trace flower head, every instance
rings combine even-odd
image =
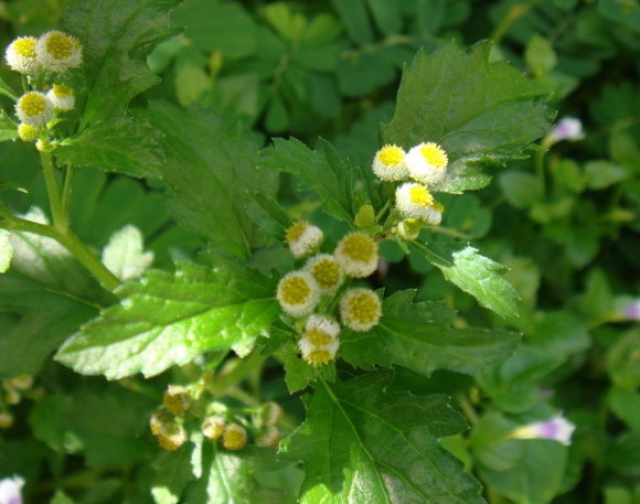
[[[191,397],[187,388],[176,385],[169,385],[163,396],[163,406],[174,415],[178,416],[182,416],[191,404]]]
[[[75,106],[75,96],[72,88],[64,84],[54,84],[51,90],[48,91],[47,96],[51,101],[56,110],[65,111],[71,111]]]
[[[339,338],[335,337],[324,344],[315,344],[310,336],[308,331],[298,342],[298,347],[301,353],[303,360],[310,365],[315,367],[326,364],[335,359],[337,351],[340,345]]]
[[[374,240],[367,235],[360,233],[349,233],[338,244],[334,254],[337,263],[347,275],[356,278],[364,278],[370,275],[376,270],[378,263],[378,246]]]
[[[185,429],[181,426],[175,423],[172,423],[167,425],[159,432],[156,435],[158,442],[163,449],[170,451],[174,451],[181,447],[187,441],[187,435]]]
[[[82,62],[82,47],[79,41],[75,38],[63,32],[54,30],[43,34],[38,40],[35,48],[37,61],[47,70],[58,73],[63,72],[69,69],[78,67]]]
[[[11,413],[7,412],[0,412],[0,429],[8,429],[12,427],[14,423],[14,417]],[[2,504],[2,501],[0,501],[0,504]]]
[[[576,426],[560,415],[559,415],[551,419],[545,421],[533,423],[517,429],[511,433],[510,437],[518,439],[545,439],[557,441],[567,446],[571,444],[571,438]]]
[[[209,417],[205,418],[201,426],[201,430],[204,436],[212,440],[218,439],[222,437],[224,433],[226,425],[226,421],[224,417],[220,415],[214,415]]]
[[[0,480],[0,504],[22,504],[21,488],[24,484],[24,479],[18,476],[11,477]]]
[[[274,426],[269,426],[268,424],[256,440],[256,445],[260,447],[269,448],[277,448],[282,438],[282,434],[279,429]]]
[[[246,446],[247,442],[247,432],[245,428],[236,423],[230,423],[225,428],[222,440],[224,448],[234,451],[240,450]]]
[[[53,105],[45,94],[35,91],[31,91],[21,96],[16,105],[16,113],[21,123],[36,127],[43,127],[53,117],[54,109]]]
[[[405,159],[406,154],[403,149],[395,145],[385,145],[375,155],[372,167],[374,174],[380,179],[386,181],[399,181],[405,179],[408,175],[408,171]]]
[[[436,225],[440,223],[442,218],[443,206],[437,202],[435,200],[429,191],[426,186],[416,183],[405,183],[396,190],[396,204],[398,208],[406,217],[421,220],[429,224]]]
[[[38,127],[27,124],[21,123],[18,127],[18,134],[21,140],[28,142],[35,142],[40,136],[42,129]]]
[[[434,184],[439,182],[444,178],[448,161],[448,156],[441,146],[433,142],[422,143],[409,150],[406,157],[406,161],[410,177],[419,182],[426,184]]]
[[[367,331],[377,325],[382,314],[382,306],[379,298],[372,290],[364,288],[352,288],[345,293],[340,302],[340,312],[343,323],[352,330],[362,332]]]
[[[323,234],[320,228],[305,221],[298,221],[286,230],[286,241],[289,247],[291,253],[296,259],[310,254],[319,246],[323,239]]]
[[[344,282],[344,274],[333,255],[326,254],[320,254],[309,259],[305,265],[304,269],[309,272],[316,281],[322,293],[334,292]]]
[[[585,136],[583,130],[582,123],[579,119],[571,117],[564,117],[556,124],[547,138],[547,143],[548,145],[559,142],[563,140],[575,141],[583,139]]]
[[[625,319],[630,320],[640,320],[640,299],[638,299],[624,307],[622,310],[622,315]]]
[[[7,48],[5,52],[5,59],[12,70],[24,74],[33,74],[38,68],[38,64],[36,58],[36,47],[37,39],[33,37],[19,37],[12,42]]]
[[[311,315],[307,320],[305,326],[305,332],[304,337],[306,338],[314,345],[320,346],[325,345],[337,338],[340,332],[340,326],[336,320],[329,316],[325,315]]]
[[[284,276],[277,285],[277,298],[284,311],[295,317],[303,316],[308,314],[314,309],[318,302],[320,297],[320,289],[316,281],[310,273],[306,271],[293,271]]]
[[[269,426],[274,426],[280,423],[284,417],[284,411],[282,407],[277,403],[272,401],[266,404],[262,412],[262,418],[264,425]]]

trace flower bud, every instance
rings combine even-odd
[[[378,323],[382,313],[382,306],[379,298],[372,290],[364,288],[352,288],[345,293],[340,302],[340,312],[343,323],[352,330],[362,332],[367,331],[374,327]]]
[[[191,404],[191,397],[187,388],[175,385],[169,385],[163,396],[163,406],[175,416],[182,416]]]
[[[320,292],[324,294],[332,292],[338,289],[344,280],[344,274],[333,255],[321,254],[310,258],[304,266],[304,270],[309,272],[320,288]]]
[[[205,437],[212,440],[216,440],[222,437],[225,431],[226,421],[224,417],[220,415],[216,415],[205,418],[202,424],[201,429]]]
[[[361,229],[371,228],[375,223],[375,210],[371,204],[363,204],[359,209],[355,217],[355,226]]]
[[[247,432],[245,428],[240,425],[235,423],[232,423],[227,425],[224,431],[222,444],[227,450],[237,451],[243,449],[247,443]]]
[[[273,426],[267,426],[264,430],[256,440],[256,445],[260,447],[269,448],[277,448],[282,438],[282,434],[279,429]]]
[[[7,412],[0,412],[0,429],[7,429],[11,427],[14,423],[14,417],[11,413]]]
[[[42,129],[38,127],[27,124],[21,123],[18,127],[18,134],[21,140],[28,142],[33,142],[37,141],[42,131]]]

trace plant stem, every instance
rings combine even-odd
[[[54,227],[64,233],[68,228],[68,220],[63,208],[57,181],[53,159],[51,152],[45,151],[40,151],[40,155],[51,209]]]
[[[227,390],[228,389],[239,383],[252,373],[256,368],[261,366],[262,363],[267,357],[262,355],[257,351],[255,351],[247,357],[238,360],[238,364],[230,371],[218,379],[211,380],[208,385],[208,389],[213,395],[218,396],[224,395]]]

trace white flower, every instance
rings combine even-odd
[[[33,37],[19,37],[12,42],[7,48],[5,52],[5,59],[12,70],[24,74],[32,74],[36,72],[39,66],[36,59],[36,47],[37,39]]]
[[[314,278],[306,271],[293,271],[284,276],[278,284],[276,297],[283,309],[289,314],[295,317],[299,317],[309,314],[314,309],[318,302],[320,297],[320,289]]]
[[[559,415],[551,419],[545,421],[533,423],[520,428],[511,433],[510,437],[518,439],[545,439],[557,441],[567,446],[571,444],[571,438],[576,426],[560,415]]]
[[[575,141],[583,139],[585,136],[583,130],[582,123],[579,119],[571,117],[564,117],[557,123],[547,138],[547,144],[549,145],[564,140]]]
[[[442,217],[442,212],[444,209],[433,197],[426,187],[417,183],[405,183],[396,190],[396,203],[397,207],[406,217],[421,220],[429,224],[434,225],[440,224]]]
[[[395,145],[385,145],[375,155],[372,167],[374,174],[380,179],[386,181],[399,181],[405,179],[408,175],[408,170],[405,161],[406,154],[403,149]]]
[[[333,255],[327,254],[320,254],[309,259],[303,268],[310,273],[316,281],[322,293],[327,293],[335,291],[344,282],[344,274]]]
[[[433,142],[422,143],[410,149],[406,157],[406,162],[410,177],[419,182],[426,184],[434,184],[439,182],[444,178],[448,161],[448,156],[441,146]]]
[[[64,84],[54,84],[51,90],[48,91],[47,96],[56,110],[65,111],[71,111],[75,106],[75,96],[72,88]]]
[[[305,326],[305,336],[312,344],[319,345],[324,345],[338,337],[341,329],[337,321],[332,317],[325,315],[311,315],[307,320]]]
[[[305,221],[299,221],[287,229],[286,234],[286,241],[289,247],[291,254],[296,258],[303,257],[311,253],[319,246],[323,239],[323,234],[320,228]]]
[[[14,476],[0,480],[0,504],[22,504],[21,488],[24,484],[24,479],[18,476]]]
[[[36,127],[41,127],[46,125],[53,116],[54,112],[54,107],[50,100],[42,93],[35,91],[31,91],[21,96],[16,105],[16,112],[21,123]]]
[[[35,50],[37,60],[46,70],[58,73],[80,66],[82,62],[82,47],[79,41],[74,37],[60,31],[53,30],[44,34],[37,41]]]
[[[341,299],[340,304],[340,313],[343,323],[352,330],[362,332],[367,331],[377,325],[382,314],[382,306],[379,298],[372,290],[364,288],[352,288],[347,291]]]
[[[298,342],[298,347],[300,350],[303,360],[313,367],[325,364],[335,359],[336,354],[340,344],[339,338],[333,338],[327,343],[322,345],[314,344],[308,336],[307,332]]]
[[[367,235],[360,233],[349,233],[338,244],[334,254],[337,263],[347,275],[356,278],[364,278],[370,275],[376,270],[378,263],[378,246],[374,240]]]

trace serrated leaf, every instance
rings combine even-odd
[[[68,340],[56,355],[57,360],[84,374],[103,374],[110,379],[117,379],[140,372],[146,376],[153,376],[174,365],[184,365],[199,355],[208,351],[232,349],[245,356],[253,347],[256,338],[261,335],[268,335],[270,324],[278,316],[280,309],[274,297],[275,287],[273,282],[241,265],[229,263],[211,269],[187,263],[180,264],[174,274],[150,269],[138,280],[126,283],[115,291],[122,303],[108,308]]]
[[[13,256],[13,248],[10,241],[10,233],[6,230],[0,228],[0,274],[5,272],[9,269],[12,256]]]
[[[170,11],[180,2],[172,0],[86,0],[79,7],[68,12],[64,18],[63,29],[77,37],[83,45],[84,57],[83,68],[89,93],[80,126],[81,131],[90,123],[98,124],[99,122],[124,115],[132,98],[159,82],[159,78],[150,71],[146,61],[147,55],[155,45],[172,34]]]
[[[308,418],[282,445],[286,457],[292,460],[301,460],[305,466],[306,476],[302,487],[300,503],[307,504],[374,503],[379,504],[421,504],[435,501],[439,504],[481,504],[480,487],[464,470],[461,463],[439,446],[437,438],[458,433],[467,429],[466,423],[460,415],[448,406],[447,397],[440,395],[421,397],[406,394],[391,395],[385,391],[390,381],[383,375],[370,375],[339,385],[329,385],[324,382],[318,383],[314,394],[304,400]]]
[[[75,167],[96,167],[105,171],[123,173],[136,177],[146,177],[159,178],[159,166],[163,160],[163,153],[159,143],[160,132],[154,129],[145,121],[128,117],[119,117],[115,119],[100,122],[91,126],[72,139],[67,141],[63,145],[56,149],[55,154],[58,164],[63,165],[69,164]]]
[[[355,189],[356,168],[348,163],[341,160],[333,147],[327,142],[322,140],[318,141],[318,148],[314,151],[296,139],[275,139],[273,146],[261,151],[260,166],[273,170],[279,170],[293,174],[303,187],[314,191],[322,202],[323,211],[343,221],[352,222],[353,218],[352,200]]]
[[[512,354],[520,339],[518,334],[509,331],[472,328],[457,329],[450,326],[453,312],[440,303],[424,302],[414,303],[415,291],[400,291],[391,296],[383,302],[383,316],[377,326],[367,332],[362,333],[345,330],[341,336],[341,355],[348,362],[355,366],[366,368],[376,365],[387,366],[400,365],[426,376],[439,369],[444,369],[471,374],[481,373],[506,359]]]
[[[202,436],[198,436],[194,443],[186,443],[176,451],[172,452],[163,452],[158,459],[154,462],[152,466],[155,471],[155,478],[151,490],[154,499],[157,504],[177,504],[180,500],[181,495],[188,483],[195,478],[192,463],[194,452],[202,449]]]
[[[455,284],[462,290],[474,296],[482,306],[491,310],[505,318],[511,318],[518,317],[517,304],[520,298],[516,290],[501,275],[506,271],[505,267],[484,256],[478,254],[478,249],[468,246],[460,250],[429,248],[421,244],[411,248],[421,254],[435,266],[441,270],[447,280]]]
[[[153,102],[146,114],[150,121],[164,133],[162,144],[167,154],[167,161],[162,167],[162,177],[176,193],[169,201],[169,208],[179,222],[187,229],[207,239],[215,250],[239,257],[247,258],[250,250],[259,240],[259,228],[248,218],[244,206],[249,194],[259,192],[266,197],[274,197],[277,190],[277,172],[261,169],[257,164],[257,145],[247,133],[226,126],[215,114],[199,109],[184,111],[166,103]]]
[[[144,252],[143,236],[139,229],[132,225],[127,225],[112,235],[102,254],[102,261],[109,270],[120,279],[124,281],[138,277],[150,266],[154,258],[153,252]]]
[[[550,127],[550,115],[544,103],[547,90],[504,62],[489,63],[491,46],[490,42],[480,42],[465,52],[453,45],[444,45],[431,56],[421,52],[417,54],[411,66],[405,69],[398,94],[396,110],[392,121],[382,127],[382,138],[385,143],[393,143],[409,148],[423,141],[434,141],[440,143],[448,154],[450,162],[445,180],[432,188],[436,191],[453,192],[481,188],[489,183],[490,177],[480,171],[480,165],[501,163],[508,159],[526,157],[526,150],[530,143],[544,135]]]

